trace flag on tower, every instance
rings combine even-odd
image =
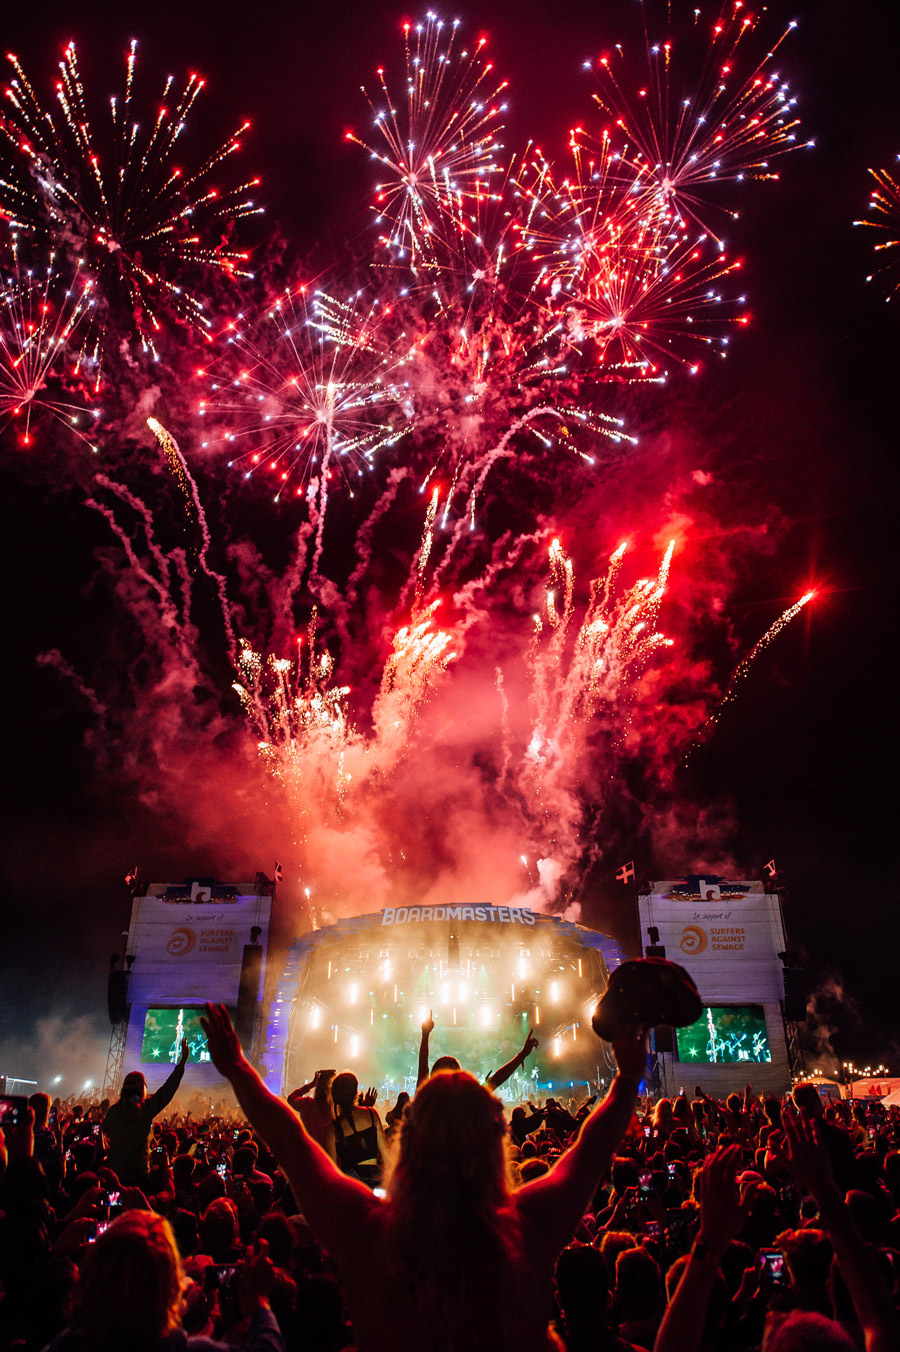
[[[634,878],[635,874],[634,861],[630,861],[618,869],[615,875],[617,880],[627,885],[630,879]]]
[[[274,881],[280,884],[283,880],[283,871],[280,863],[276,862],[274,869]]]
[[[774,858],[766,863],[765,867],[770,877],[774,877],[777,871],[776,868]]]
[[[126,887],[133,887],[137,884],[138,878],[138,866],[134,866],[133,870],[127,874],[126,874],[124,882]]]

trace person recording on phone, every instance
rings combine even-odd
[[[149,1181],[150,1161],[149,1142],[154,1118],[168,1106],[180,1087],[189,1053],[189,1046],[186,1038],[182,1041],[180,1059],[165,1082],[154,1094],[148,1095],[145,1077],[140,1071],[129,1072],[124,1078],[119,1100],[111,1105],[103,1120],[102,1127],[108,1150],[106,1163],[124,1185],[146,1187]]]

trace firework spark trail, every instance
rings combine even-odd
[[[26,268],[21,261],[19,239],[14,235],[0,261],[0,431],[10,420],[24,416],[23,445],[30,446],[32,416],[42,411],[71,429],[77,437],[96,450],[86,434],[80,430],[79,422],[90,420],[91,412],[68,397],[68,386],[77,376],[77,357],[72,355],[79,329],[87,322],[93,301],[93,283],[77,268],[71,280],[64,281],[53,254],[42,268]],[[94,419],[100,416],[99,410],[93,410]]]
[[[93,688],[89,686],[57,649],[53,649],[38,654],[36,660],[38,665],[52,668],[58,671],[85,701],[97,721],[98,727],[94,737],[95,742],[101,741],[106,737],[108,722],[108,710]]]
[[[191,475],[177,442],[162,424],[155,418],[147,418],[147,426],[153,433],[172,467],[189,507],[201,531],[202,544],[197,556],[198,562],[202,570],[215,586],[219,600],[225,634],[230,658],[235,661],[237,646],[231,616],[231,608],[227,595],[225,577],[210,567],[207,557],[211,542],[209,527],[196,482]]]
[[[890,293],[884,298],[888,303],[900,287],[900,184],[886,169],[868,169],[878,186],[872,189],[868,206],[873,218],[854,221],[853,225],[866,227],[877,232],[878,237],[874,247],[878,260],[877,272],[868,275],[866,279],[869,283],[878,275],[887,283]]]
[[[465,634],[471,627],[487,619],[487,612],[475,605],[474,596],[481,594],[487,597],[500,574],[515,569],[529,546],[543,543],[550,531],[547,527],[513,537],[508,532],[494,543],[490,562],[479,576],[470,580],[457,590],[452,597],[452,606],[462,617],[455,629],[458,634]]]
[[[55,91],[58,111],[44,109],[16,56],[8,55],[15,73],[5,91],[6,110],[0,118],[0,149],[4,170],[0,188],[0,212],[32,238],[73,249],[93,277],[105,304],[93,311],[92,343],[100,359],[121,342],[120,324],[132,325],[143,350],[158,359],[157,337],[169,315],[205,333],[211,324],[201,290],[190,285],[191,276],[247,276],[247,254],[226,243],[237,220],[261,212],[248,195],[258,179],[220,190],[211,178],[228,157],[239,151],[250,123],[244,123],[196,169],[185,171],[174,160],[175,147],[205,82],[194,73],[172,98],[174,79],[168,78],[156,115],[139,122],[132,111],[137,43],[132,42],[126,61],[125,93],[110,100],[110,123],[104,130],[91,120],[74,43],[66,46]]]
[[[784,611],[757,642],[746,657],[740,662],[733,673],[725,694],[709,719],[708,726],[715,726],[726,706],[733,702],[740,686],[746,678],[755,660],[816,595],[815,590],[804,594],[799,600]]]
[[[146,504],[126,487],[102,473],[94,475],[95,482],[117,496],[139,515],[143,523],[147,546],[160,575],[156,578],[139,560],[131,538],[117,520],[111,508],[91,497],[87,499],[85,505],[99,512],[108,522],[112,531],[119,540],[133,571],[156,596],[165,619],[174,632],[181,633],[181,622],[167,583],[161,580],[168,577],[168,558],[155,539],[152,514]]]
[[[616,602],[612,597],[613,581],[625,550],[622,545],[612,554],[606,579],[591,584],[590,601],[576,632],[572,633],[575,611],[573,566],[556,539],[550,547],[550,583],[547,590],[544,617],[536,614],[534,640],[530,656],[532,731],[526,755],[518,771],[519,788],[535,806],[542,803],[544,813],[555,812],[555,822],[570,822],[566,830],[570,850],[577,836],[572,817],[588,728],[601,707],[614,712],[610,731],[614,734],[636,692],[630,682],[654,649],[671,644],[663,635],[651,631],[666,587],[673,545],[668,546],[656,580],[641,579]],[[549,642],[543,643],[545,624],[552,630]],[[571,857],[564,857],[566,868],[574,862]]]
[[[406,466],[400,466],[391,470],[388,476],[387,485],[358,532],[356,539],[356,550],[357,562],[347,581],[346,592],[348,606],[353,606],[358,600],[358,585],[364,577],[371,563],[374,531],[395,502],[401,484],[410,476],[410,469]]]

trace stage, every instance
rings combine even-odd
[[[586,1084],[608,1083],[613,1065],[607,1047],[591,1032],[590,1017],[614,970],[626,955],[608,935],[523,908],[489,906],[398,907],[348,919],[301,936],[291,945],[270,1009],[263,1059],[268,1086],[284,1094],[310,1079],[317,1068],[353,1069],[362,1084],[377,1086],[382,1103],[414,1089],[421,1024],[433,1012],[430,1058],[449,1053],[481,1079],[513,1057],[532,1028],[541,1045],[500,1092],[511,1103],[534,1095],[584,1093]]]

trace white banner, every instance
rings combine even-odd
[[[237,895],[232,898],[207,900],[202,895],[178,903],[156,895],[134,899],[128,952],[136,956],[130,983],[130,998],[133,1003],[188,1002],[192,999],[234,1000],[237,992],[244,945],[251,942],[251,927],[259,927],[258,943],[267,944],[272,900],[270,896]]]
[[[656,926],[667,957],[685,967],[696,983],[702,999],[707,1002],[719,1000],[729,1003],[777,1001],[783,998],[783,966],[777,955],[786,948],[777,894],[765,894],[760,882],[728,882],[715,876],[652,883],[653,891],[638,898],[643,944],[648,944],[647,926]]]

